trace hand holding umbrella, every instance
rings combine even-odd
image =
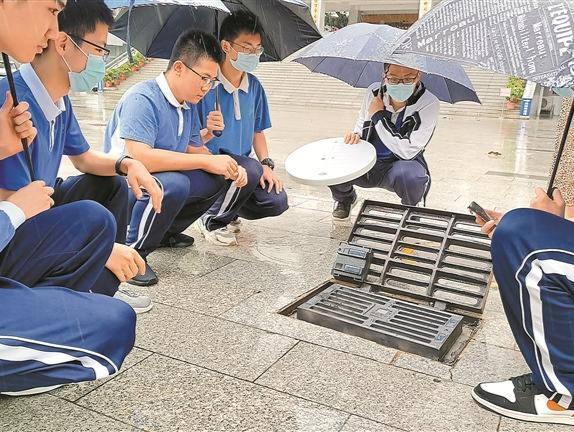
[[[18,107],[19,104],[13,78],[10,61],[8,55],[2,52],[2,56],[6,72],[6,77],[9,84],[11,97],[14,107]],[[34,181],[35,177],[33,165],[28,143],[28,137],[35,137],[35,131],[31,131],[31,133],[26,133],[21,136],[25,136],[21,141],[22,147],[25,154],[26,161],[31,180]],[[24,126],[24,129],[32,130],[27,126],[26,122],[19,126]]]
[[[215,91],[216,103],[215,108],[220,114],[221,112],[219,88],[219,87],[216,87]],[[212,134],[216,137],[221,137],[223,134],[223,130],[214,130]]]

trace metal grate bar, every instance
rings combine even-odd
[[[384,345],[438,360],[442,359],[462,332],[462,316],[390,298],[379,294],[371,293],[331,283],[328,283],[322,292],[297,308],[298,319],[371,340]],[[353,307],[349,309],[349,303],[353,303]]]
[[[348,244],[372,249],[374,255],[367,268],[355,282],[369,282],[377,289],[432,302],[439,301],[445,303],[449,309],[461,309],[482,313],[492,277],[492,262],[490,254],[490,240],[483,234],[471,215],[462,214],[374,201],[365,201],[349,238]]]

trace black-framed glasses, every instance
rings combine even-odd
[[[417,80],[419,76],[413,77],[409,77],[401,79],[392,77],[385,76],[385,77],[389,84],[395,85],[400,84],[405,84],[410,85],[414,84]]]
[[[182,60],[178,60],[185,66],[195,74],[202,80],[204,85],[202,87],[208,87],[211,89],[220,81],[216,78],[213,78],[205,76],[199,73],[189,66],[184,62]]]
[[[84,39],[76,35],[69,35],[72,39],[72,40],[76,39],[94,47],[104,53],[102,57],[104,61],[108,61],[107,60],[110,54],[110,50],[106,48],[94,43]]]
[[[259,56],[263,55],[264,51],[264,48],[260,46],[260,47],[255,48],[238,43],[234,42],[230,42],[230,44],[238,46],[244,49],[247,53],[251,54],[255,54]]]

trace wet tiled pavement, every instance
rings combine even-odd
[[[118,375],[102,382],[69,386],[39,397],[0,400],[0,431],[244,431],[463,431],[566,431],[566,427],[531,425],[503,419],[474,405],[469,392],[481,380],[503,379],[526,370],[505,320],[496,288],[491,290],[482,325],[454,365],[438,363],[280,315],[276,312],[328,278],[338,243],[347,236],[351,226],[333,226],[330,219],[331,204],[328,189],[298,185],[288,178],[283,168],[286,156],[300,145],[326,137],[339,136],[354,124],[355,113],[327,106],[323,110],[297,111],[284,106],[272,106],[274,127],[269,134],[271,153],[286,184],[292,207],[283,217],[257,222],[244,222],[237,247],[224,248],[207,244],[193,228],[188,230],[198,241],[190,250],[162,250],[149,257],[161,280],[158,286],[138,290],[153,297],[156,308],[139,318],[137,346]],[[504,209],[528,205],[535,186],[545,186],[554,142],[555,122],[550,120],[510,120],[442,118],[427,155],[434,181],[427,205],[434,208],[463,211],[472,199],[486,207]],[[94,95],[75,97],[75,106],[85,132],[95,149],[100,146],[105,122],[118,97],[112,91],[104,96]],[[360,197],[397,202],[390,192],[360,190]],[[74,172],[66,165],[63,174]]]

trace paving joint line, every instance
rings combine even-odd
[[[274,362],[267,368],[253,381],[254,383],[258,380],[264,375],[274,366],[278,363],[288,354],[297,346],[298,346],[300,342],[298,339],[295,344],[284,353]]]
[[[95,409],[78,404],[78,403],[67,400],[48,393],[48,395],[61,400],[65,401],[74,405],[84,410],[95,413],[114,421],[123,424],[132,428],[138,429],[143,431],[146,432],[151,432],[145,429],[141,428],[140,428],[124,421],[111,416],[105,413],[95,410]]]

